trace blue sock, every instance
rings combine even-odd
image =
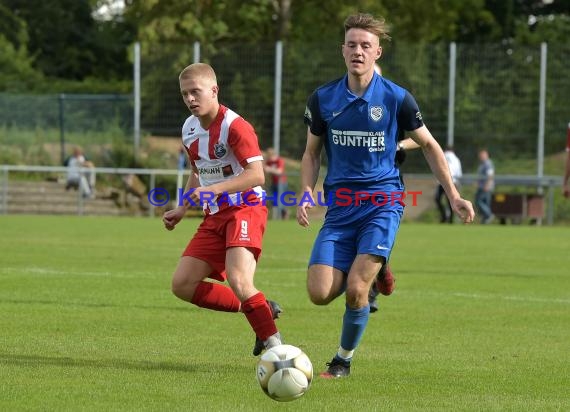
[[[369,304],[361,309],[350,309],[347,304],[345,311],[341,336],[341,348],[347,351],[353,351],[358,345],[362,337],[368,321],[370,310]],[[345,358],[345,360],[350,360],[349,358]]]

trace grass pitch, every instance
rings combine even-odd
[[[287,410],[328,411],[421,410],[570,410],[570,268],[568,227],[402,225],[391,261],[398,285],[393,296],[380,298],[381,311],[372,315],[349,378],[331,381],[315,378],[308,394],[296,402],[281,404],[266,397],[258,386],[254,371],[256,360],[251,354],[254,337],[243,315],[206,311],[176,299],[169,291],[171,274],[183,249],[199,220],[186,220],[173,232],[166,232],[158,219],[0,216],[0,410],[99,411],[248,411]],[[270,222],[256,279],[257,286],[286,309],[278,325],[287,343],[299,346],[310,356],[317,374],[337,349],[344,303],[341,298],[324,308],[310,304],[305,289],[305,268],[318,223],[305,230],[292,222]]]

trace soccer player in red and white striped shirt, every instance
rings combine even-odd
[[[196,204],[203,204],[205,215],[204,219],[186,248],[173,275],[172,290],[177,297],[201,307],[213,310],[231,312],[243,312],[256,335],[254,355],[260,354],[264,349],[281,344],[281,338],[274,321],[281,311],[279,304],[267,300],[263,293],[255,288],[253,280],[256,266],[262,247],[262,239],[267,219],[267,209],[263,203],[261,186],[264,182],[263,159],[256,134],[252,126],[236,113],[219,103],[216,74],[211,66],[197,62],[185,68],[179,76],[180,88],[183,99],[191,114],[184,123],[182,130],[182,139],[194,172],[188,180],[184,193],[192,192],[189,198]],[[167,230],[173,230],[184,216],[191,202],[184,196],[183,204],[165,213],[162,220]],[[229,287],[221,283],[227,280]],[[206,278],[210,278],[221,282],[210,281]]]

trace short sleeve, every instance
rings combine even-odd
[[[326,133],[327,126],[325,121],[322,118],[320,111],[320,105],[317,90],[311,94],[308,100],[305,111],[304,118],[304,122],[309,128],[313,135],[320,136]]]
[[[410,93],[406,91],[404,98],[397,116],[398,126],[405,131],[412,131],[418,129],[424,125],[421,113],[417,103],[414,98]]]
[[[244,167],[250,162],[263,160],[262,154],[259,147],[258,138],[252,125],[240,117],[232,122],[229,129],[228,140],[228,144],[232,149],[236,158],[240,164]]]

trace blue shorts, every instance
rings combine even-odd
[[[358,254],[369,254],[383,257],[387,263],[393,247],[403,212],[403,206],[398,204],[394,205],[377,206],[371,202],[365,202],[358,205],[338,206],[334,204],[330,205],[323,225],[315,241],[309,262],[309,266],[315,264],[322,264],[336,268],[347,274]]]

